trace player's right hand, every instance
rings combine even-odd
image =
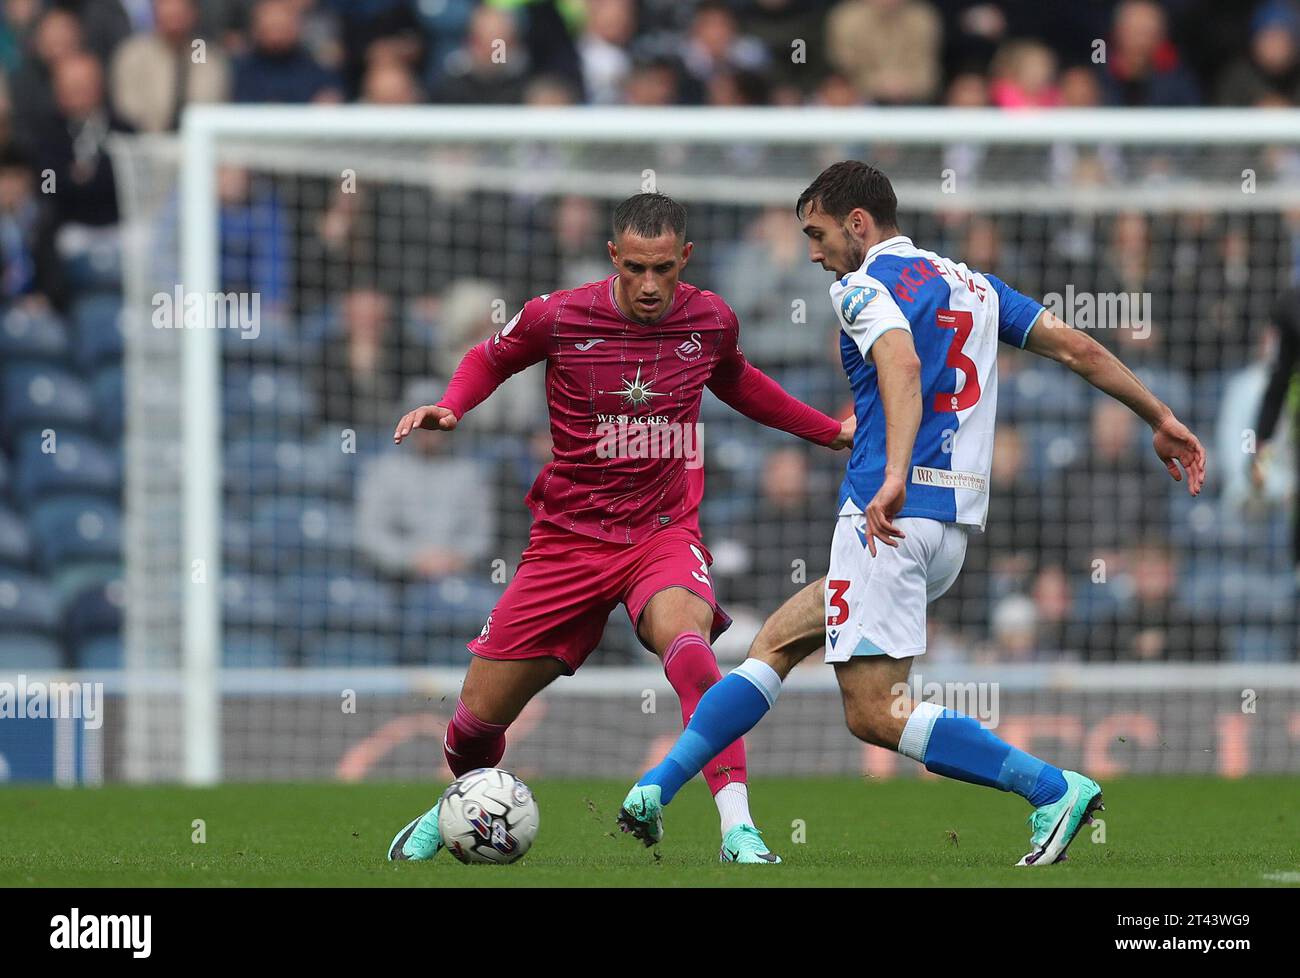
[[[1204,448],[1194,434],[1171,413],[1155,430],[1153,437],[1153,447],[1175,481],[1183,481],[1178,465],[1179,463],[1187,474],[1187,488],[1192,495],[1198,495],[1204,482],[1206,458]]]
[[[394,443],[399,444],[413,431],[418,429],[452,431],[458,423],[458,418],[450,409],[436,405],[425,405],[407,413],[397,424],[394,434]]]
[[[892,521],[904,505],[906,497],[906,484],[899,476],[887,473],[880,488],[866,508],[864,514],[867,526],[866,542],[873,559],[876,555],[875,541],[879,539],[882,543],[892,547],[897,547],[896,539],[904,539],[905,535]]]

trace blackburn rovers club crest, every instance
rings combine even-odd
[[[702,354],[702,343],[699,333],[691,333],[689,339],[678,346],[675,351],[676,356],[683,361],[689,363],[696,361]]]

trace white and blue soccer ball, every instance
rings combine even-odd
[[[441,798],[438,814],[438,825],[442,842],[455,858],[464,863],[508,864],[516,861],[528,851],[537,836],[539,825],[539,810],[531,788],[508,771],[495,768],[480,768],[467,773],[448,786]]]

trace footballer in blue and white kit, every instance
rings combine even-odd
[[[971,533],[982,530],[987,512],[997,396],[997,358],[1000,342],[1054,360],[1130,408],[1151,426],[1153,448],[1173,478],[1199,494],[1206,469],[1201,442],[1112,353],[991,274],[916,247],[897,227],[897,200],[887,175],[866,163],[846,160],[826,168],[800,197],[796,209],[812,260],[836,275],[830,294],[846,372],[854,392],[856,429],[853,447],[840,493],[828,578],[808,585],[768,618],[751,647],[748,659],[705,693],[682,735],[662,762],[642,776],[623,802],[619,824],[650,845],[663,837],[662,812],[683,784],[726,746],[753,728],[775,703],[785,677],[803,659],[821,648],[834,667],[849,729],[859,740],[907,755],[940,776],[1019,794],[1031,804],[1031,849],[1017,865],[1046,866],[1063,861],[1070,843],[1103,802],[1100,785],[1078,772],[1065,771],[1002,740],[972,717],[902,695],[913,659],[926,651],[926,606],[949,588],[959,573]]]
[[[884,654],[899,658],[923,654],[926,646],[926,606],[953,585],[964,559],[969,529],[983,529],[987,512],[997,395],[996,361],[1000,341],[1022,348],[1044,307],[994,277],[971,269],[965,263],[916,248],[909,237],[894,235],[870,248],[861,266],[830,285],[830,297],[840,328],[841,358],[854,394],[857,434],[839,497],[839,510],[826,586],[826,661],[839,663],[855,655]],[[896,547],[871,547],[864,511],[883,483],[886,465],[886,420],[871,349],[891,329],[909,332],[920,364],[921,419],[914,443],[904,505],[894,517],[905,533]]]

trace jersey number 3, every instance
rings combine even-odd
[[[946,366],[960,370],[965,380],[960,392],[940,392],[935,395],[933,410],[937,412],[956,412],[972,407],[979,399],[981,392],[976,365],[962,350],[973,329],[973,317],[970,312],[940,309],[936,314],[936,324],[939,328],[956,330],[956,335],[948,350]]]

